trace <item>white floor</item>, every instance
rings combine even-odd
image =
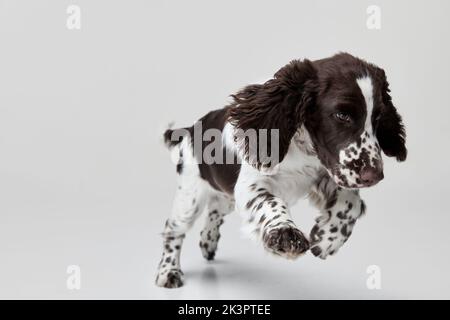
[[[362,1],[292,1],[288,3],[252,1],[139,1],[77,0],[81,13],[81,30],[67,29],[68,7],[73,1],[25,1],[3,0],[0,4],[0,198],[0,298],[123,299],[242,299],[450,298],[450,214],[449,210],[450,176],[448,141],[450,136],[448,96],[450,66],[449,21],[450,2],[440,0],[376,1],[381,11],[381,30],[367,28],[369,3]],[[246,85],[267,79],[292,59],[318,59],[327,57],[340,51],[346,51],[375,63],[386,70],[393,100],[405,122],[407,134],[408,160],[400,165],[391,159],[385,161],[385,180],[378,186],[361,192],[368,206],[367,216],[357,223],[351,238],[335,257],[323,262],[310,254],[293,262],[266,255],[261,246],[241,237],[239,216],[235,215],[226,218],[216,262],[204,262],[198,247],[200,223],[187,235],[181,261],[186,277],[186,286],[175,291],[155,287],[154,279],[161,252],[161,231],[170,209],[175,187],[175,170],[157,132],[161,125],[175,120],[178,126],[190,125],[209,110],[226,105],[230,95]],[[294,218],[302,230],[308,233],[316,213],[305,203],[300,203],[293,211]],[[81,290],[68,290],[66,269],[72,265],[81,267]],[[366,269],[374,264],[381,269],[381,290],[368,290]]]
[[[395,229],[402,220],[401,214],[390,219],[392,225],[386,224],[388,212],[370,210],[370,200],[368,215],[356,225],[354,233],[349,241],[336,256],[324,261],[318,259],[309,254],[295,261],[288,261],[266,254],[259,245],[241,237],[239,226],[239,216],[235,214],[229,216],[223,227],[222,237],[216,261],[208,262],[204,260],[198,247],[200,223],[187,235],[181,261],[187,282],[183,288],[169,290],[156,287],[153,283],[160,252],[161,239],[158,233],[163,224],[162,216],[155,218],[147,210],[122,207],[98,207],[94,209],[80,209],[69,212],[48,214],[37,212],[26,221],[12,217],[2,225],[1,239],[3,256],[0,277],[0,298],[67,299],[347,299],[450,298],[448,264],[438,244],[432,246],[426,239],[414,238],[406,232],[403,236],[397,236]],[[78,265],[81,269],[81,290],[68,290],[66,268],[70,265]],[[378,265],[381,271],[381,290],[368,290],[366,283],[369,276],[366,272],[369,265]],[[300,225],[310,227],[313,219],[312,208],[303,202],[295,211],[304,212],[295,216]],[[408,229],[411,225],[405,224],[403,228]]]

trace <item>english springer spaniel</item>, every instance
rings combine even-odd
[[[201,233],[200,248],[206,260],[214,259],[220,234],[219,230],[225,215],[236,209],[242,216],[245,229],[263,244],[266,251],[293,260],[311,249],[312,254],[323,259],[336,253],[348,239],[356,222],[365,213],[365,205],[359,194],[358,188],[373,186],[383,178],[383,165],[381,150],[387,155],[401,161],[406,160],[405,132],[402,120],[392,102],[388,83],[383,69],[346,53],[341,53],[322,60],[294,60],[276,72],[273,78],[262,84],[249,85],[234,95],[232,103],[224,108],[210,112],[191,127],[166,131],[164,135],[166,144],[178,157],[178,185],[172,213],[165,225],[163,252],[156,280],[157,286],[175,288],[183,285],[183,274],[180,268],[180,251],[185,234],[202,212],[207,210],[206,222]],[[298,228],[291,217],[290,209],[301,197],[306,197],[321,212],[308,237]],[[234,161],[201,161],[212,140],[220,143],[219,153]],[[257,145],[251,145],[245,131],[257,130]],[[277,141],[268,141],[262,130],[277,131]],[[221,132],[221,138],[206,137],[210,128]],[[272,150],[269,161],[255,151]],[[277,154],[276,160],[272,155],[274,148]]]

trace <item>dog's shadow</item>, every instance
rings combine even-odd
[[[265,268],[261,265],[239,264],[223,260],[216,260],[206,264],[204,268],[195,270],[185,270],[186,287],[194,286],[199,294],[220,299],[331,299],[343,299],[351,297],[368,298],[375,298],[367,289],[367,293],[361,290],[361,294],[352,293],[354,288],[349,284],[342,287],[330,288],[330,282],[323,278],[318,284],[317,278],[313,279],[309,278],[306,274],[299,273],[294,275],[280,272],[280,270]]]

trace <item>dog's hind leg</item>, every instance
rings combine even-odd
[[[218,242],[220,238],[220,227],[223,223],[224,216],[230,213],[234,208],[235,204],[231,197],[225,196],[227,195],[217,193],[217,194],[210,196],[207,206],[208,213],[204,227],[201,233],[200,247],[202,252],[203,257],[208,260],[213,260],[217,249]]]
[[[206,182],[200,178],[197,164],[186,159],[187,154],[192,154],[190,143],[182,143],[180,147],[180,152],[181,160],[177,166],[178,178],[178,187],[175,198],[171,215],[166,222],[163,234],[163,251],[161,260],[159,264],[156,282],[158,286],[169,288],[176,288],[183,285],[183,274],[180,267],[180,254],[183,241],[186,233],[191,227],[195,221],[205,208],[209,196],[208,190],[205,186]]]

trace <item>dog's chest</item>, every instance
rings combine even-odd
[[[289,206],[293,206],[298,200],[308,195],[319,174],[318,174],[320,169],[312,166],[307,165],[296,169],[297,170],[282,170],[273,177],[273,184],[272,185],[274,193],[281,197]]]
[[[323,168],[316,156],[305,153],[304,150],[299,149],[294,146],[291,147],[285,160],[280,165],[276,173],[272,177],[274,192],[290,205],[294,205],[299,199],[307,196],[323,170]]]

